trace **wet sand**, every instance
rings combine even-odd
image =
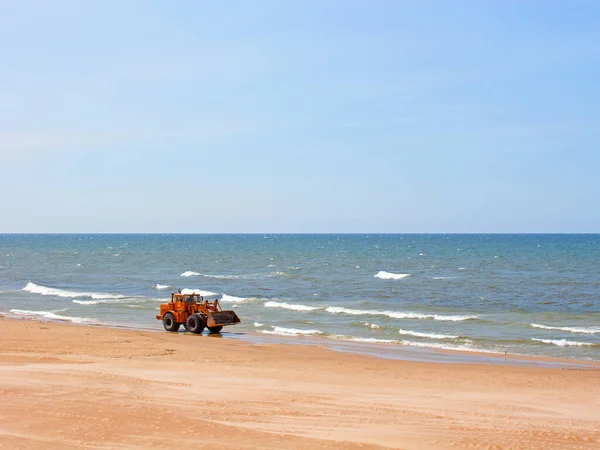
[[[516,364],[446,363],[395,360],[340,352],[313,345],[257,344],[227,337],[103,328],[37,321],[0,319],[0,446],[11,448],[229,448],[233,449],[302,448],[511,449],[600,449],[600,365],[541,367]]]

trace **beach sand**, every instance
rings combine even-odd
[[[104,328],[37,321],[0,318],[0,448],[150,448],[303,449],[340,448],[473,449],[600,449],[600,367],[547,368],[513,365],[473,364],[449,364],[392,360],[338,352],[317,346],[272,344],[260,345],[226,337]]]

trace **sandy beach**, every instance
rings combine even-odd
[[[2,349],[0,353],[0,447],[20,449],[59,448],[264,448],[399,448],[414,449],[477,448],[510,449],[595,449],[600,447],[600,370],[599,366],[547,368],[484,364],[447,364],[391,360],[334,351],[317,346],[289,345],[258,345],[225,337],[103,328],[38,321],[0,318]]]

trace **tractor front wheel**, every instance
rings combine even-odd
[[[170,311],[163,316],[163,324],[166,331],[172,332],[176,332],[180,329],[180,324],[176,322],[175,317]]]
[[[209,332],[214,334],[215,333],[219,333],[223,328],[223,326],[216,326],[212,327],[208,327]]]
[[[197,334],[201,334],[205,327],[205,321],[200,317],[196,315],[190,315],[187,320],[186,323],[187,330],[192,333]]]

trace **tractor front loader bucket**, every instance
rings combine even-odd
[[[234,311],[220,311],[211,313],[207,318],[207,327],[215,327],[228,325],[240,323],[240,319]]]

